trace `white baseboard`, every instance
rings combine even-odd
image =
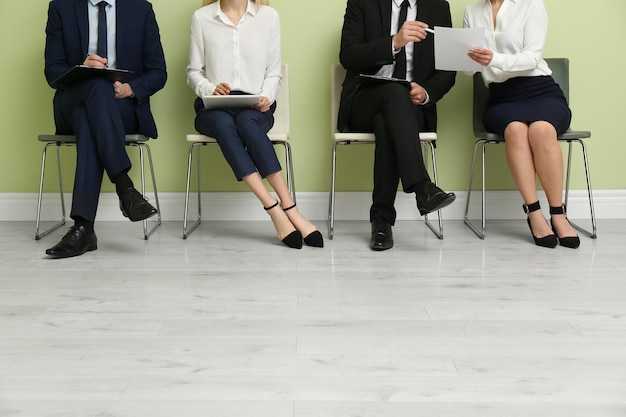
[[[202,220],[265,220],[267,216],[252,193],[240,192],[227,193],[205,192],[202,196]],[[36,217],[37,193],[0,193],[0,221],[34,221]],[[486,194],[487,219],[515,219],[524,217],[521,206],[522,202],[517,191],[491,191]],[[336,220],[368,220],[371,200],[371,192],[337,192],[335,214]],[[597,219],[626,219],[626,190],[599,190],[594,192],[594,206]],[[297,200],[300,210],[313,221],[323,221],[327,220],[328,202],[328,192],[302,192],[297,194]],[[160,193],[159,198],[163,221],[182,221],[184,209],[184,193]],[[117,196],[113,193],[105,193],[101,196],[97,221],[119,221],[124,220],[119,210]],[[590,218],[586,191],[578,190],[569,193],[568,216],[573,219],[586,219]],[[420,218],[416,208],[413,196],[399,192],[396,205],[399,220],[412,220]],[[59,219],[61,215],[59,194],[46,193],[43,198],[41,221],[51,221]],[[467,192],[456,192],[457,198],[455,203],[443,210],[443,220],[463,220],[467,197]],[[470,218],[474,219],[480,217],[480,192],[473,192],[470,207]],[[197,211],[196,194],[190,197],[190,219],[195,218]],[[71,195],[66,195],[66,209],[69,215]],[[541,204],[547,210],[548,203],[543,198]],[[150,201],[154,203],[154,198],[150,197]]]

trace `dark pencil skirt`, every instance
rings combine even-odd
[[[538,121],[546,121],[552,124],[559,135],[568,130],[571,120],[571,113],[564,95],[560,87],[551,76],[535,76],[533,77],[520,77],[512,78],[502,83],[493,83],[489,84],[490,96],[486,106],[483,123],[486,130],[503,136],[505,128],[512,122],[517,121],[529,124]]]

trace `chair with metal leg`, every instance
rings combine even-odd
[[[474,136],[479,139],[475,142],[472,160],[464,218],[464,222],[479,238],[484,239],[486,232],[486,200],[485,177],[485,165],[486,145],[504,143],[505,139],[499,135],[485,131],[482,122],[484,112],[489,93],[483,82],[481,75],[476,73],[473,80],[473,122]],[[592,238],[597,238],[596,221],[586,145],[583,139],[591,138],[591,132],[569,130],[562,135],[558,137],[558,141],[567,144],[568,152],[567,158],[564,203],[567,207],[570,189],[570,180],[573,144],[578,143],[581,147],[585,173],[591,224],[591,231],[586,229],[570,221],[573,227]],[[469,210],[476,160],[479,149],[481,154],[481,224],[477,227],[469,218]],[[546,60],[552,72],[552,76],[561,87],[567,100],[569,101],[569,60],[565,58],[548,58]]]
[[[188,134],[186,138],[191,144],[189,148],[188,157],[187,175],[183,224],[183,239],[185,239],[201,224],[201,185],[200,152],[200,148],[210,145],[218,145],[216,139],[202,134]],[[290,103],[289,80],[289,69],[287,64],[282,64],[282,83],[276,98],[277,105],[274,115],[274,124],[272,128],[268,133],[268,137],[274,146],[280,146],[284,147],[286,179],[288,188],[294,201],[296,202],[295,183],[291,148],[288,141],[290,137]],[[193,224],[189,225],[189,204],[192,167],[195,158],[197,183],[197,217]]]
[[[341,93],[341,86],[342,82],[345,77],[346,71],[340,64],[333,64],[331,67],[331,106],[330,110],[331,124],[331,135],[333,142],[331,157],[331,181],[329,195],[328,218],[328,236],[332,241],[334,234],[335,210],[335,194],[337,154],[337,146],[342,145],[375,144],[375,135],[372,133],[350,132],[338,132],[336,125]],[[429,166],[428,159],[432,160],[432,169],[434,184],[438,184],[436,157],[435,149],[438,136],[436,132],[420,132],[418,139],[426,152],[423,152],[425,166]],[[429,220],[428,215],[424,216],[425,223],[428,227],[439,239],[443,239],[443,226],[441,210],[437,210],[437,226],[435,227]]]
[[[66,221],[66,213],[63,189],[62,173],[60,157],[60,149],[63,147],[72,147],[76,146],[76,137],[72,135],[39,135],[38,140],[45,143],[44,149],[42,155],[42,159],[39,190],[37,207],[35,239],[38,240],[64,225]],[[47,152],[50,147],[56,147],[56,153],[61,209],[61,219],[51,227],[44,231],[40,231],[42,204]],[[138,134],[130,134],[125,136],[126,146],[138,148],[139,156],[141,176],[141,193],[146,196],[145,173],[145,153],[147,156],[157,211],[156,221],[149,221],[154,224],[148,228],[148,220],[143,220],[143,231],[145,241],[161,224],[161,214],[151,152],[147,142],[151,139],[147,136]]]

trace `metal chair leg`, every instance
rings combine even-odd
[[[588,160],[586,146],[582,140],[578,139],[568,140],[568,157],[566,175],[566,182],[564,203],[566,207],[568,203],[570,184],[571,163],[572,157],[572,142],[576,142],[581,145],[587,185],[587,189],[592,229],[590,231],[578,225],[570,220],[571,225],[576,229],[582,233],[593,239],[597,239],[597,227],[594,207]]]
[[[201,182],[200,163],[200,149],[202,145],[201,143],[193,143],[189,149],[188,159],[187,178],[185,198],[185,208],[183,224],[183,239],[187,239],[192,232],[201,224],[201,187],[200,180]],[[188,228],[188,221],[190,185],[191,172],[193,163],[193,155],[194,149],[196,153],[197,183],[197,220]]]
[[[45,145],[42,155],[42,162],[41,166],[40,183],[36,219],[36,223],[35,240],[39,240],[52,232],[66,224],[66,214],[63,189],[60,156],[60,149],[62,145],[60,143],[50,142]],[[40,233],[41,214],[41,210],[43,194],[43,187],[45,174],[45,170],[47,151],[49,146],[55,146],[56,148],[57,165],[59,185],[61,205],[61,220],[48,229]]]
[[[441,210],[437,210],[438,224],[437,229],[429,220],[427,215],[424,216],[424,221],[426,225],[435,235],[438,239],[443,240],[443,228],[442,215]],[[422,142],[422,144],[430,149],[430,157],[432,161],[434,182],[438,187],[438,178],[436,161],[435,146],[433,142]],[[424,153],[425,165],[428,166],[428,153]]]
[[[336,171],[336,153],[338,142],[335,142],[332,147],[331,154],[331,181],[329,195],[328,218],[328,237],[331,241],[333,239],[334,231],[334,223],[335,201],[335,193]]]
[[[465,210],[464,219],[464,223],[481,239],[485,240],[486,226],[486,213],[485,206],[486,200],[485,193],[485,148],[488,141],[481,139],[475,142],[472,160],[470,176]],[[482,148],[482,175],[481,198],[481,205],[482,203],[481,212],[482,217],[481,220],[482,229],[478,229],[469,219],[469,208],[473,182],[476,160],[477,150],[480,144]]]
[[[144,239],[148,240],[150,236],[162,223],[160,206],[159,202],[151,152],[149,146],[144,143],[138,142],[129,145],[133,146],[137,146],[139,151],[141,178],[141,189],[142,195],[146,196],[145,173],[145,166],[144,151],[147,153],[150,172],[157,211],[157,219],[154,225],[150,228],[148,228],[148,219],[143,220],[143,225]]]
[[[286,167],[286,179],[288,188],[293,200],[295,204],[296,202],[295,180],[294,178],[293,161],[291,147],[289,143],[285,141],[280,141],[274,142],[274,145],[281,145],[284,147]]]

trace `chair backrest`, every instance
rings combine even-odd
[[[290,135],[290,94],[289,69],[288,64],[284,63],[282,65],[282,82],[276,98],[277,106],[274,115],[274,125],[269,133],[277,133]]]
[[[346,70],[339,64],[332,64],[331,69],[331,107],[330,111],[331,125],[331,135],[337,133],[337,119],[342,89],[342,84],[346,74]]]
[[[479,137],[483,136],[485,130],[482,123],[483,116],[486,104],[489,94],[489,90],[484,84],[482,77],[480,73],[475,73],[473,77],[473,128],[475,136]],[[562,89],[566,99],[569,103],[569,60],[566,58],[545,58],[546,61],[552,72],[552,76]]]

